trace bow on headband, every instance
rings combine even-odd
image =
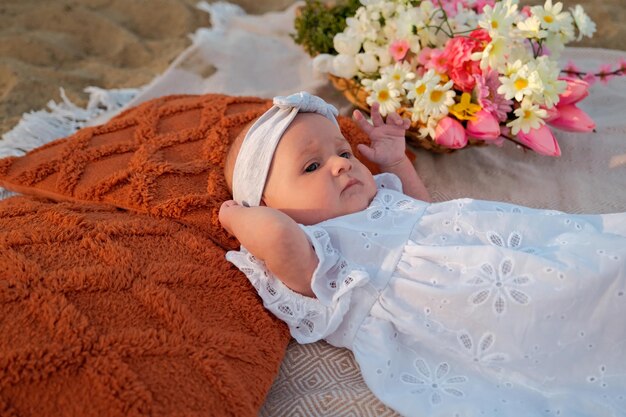
[[[331,120],[338,126],[336,119],[338,112],[336,108],[322,99],[306,92],[301,92],[288,96],[278,96],[273,99],[273,106],[267,111],[254,123],[245,136],[235,163],[233,174],[233,197],[239,204],[247,206],[256,206],[260,204],[268,173],[277,146],[282,136],[298,113],[317,113]]]

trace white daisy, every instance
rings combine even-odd
[[[514,99],[520,102],[526,96],[530,96],[534,94],[540,94],[542,87],[541,80],[537,71],[530,68],[528,64],[521,64],[521,60],[517,60],[512,65],[507,66],[506,75],[498,77],[502,84],[498,87],[497,92],[505,96],[506,99]]]
[[[478,21],[479,26],[487,30],[492,37],[497,35],[504,36],[508,36],[516,15],[517,5],[510,2],[498,2],[492,7],[488,5],[483,8],[483,12]]]
[[[423,102],[426,98],[427,93],[435,88],[441,81],[441,77],[432,69],[430,69],[419,79],[414,82],[409,81],[404,83],[403,86],[406,92],[406,97],[412,102],[418,113],[420,112],[424,113]],[[415,117],[413,120],[416,121]]]
[[[499,36],[494,36],[482,52],[476,52],[471,54],[471,60],[480,61],[480,68],[485,71],[489,68],[499,70],[507,60],[506,56],[509,49],[510,45],[506,38]]]
[[[543,104],[548,108],[554,107],[559,100],[559,95],[565,91],[566,87],[566,82],[558,79],[560,74],[560,69],[557,61],[550,59],[546,56],[541,56],[535,61],[536,65],[536,69],[543,87],[539,94],[533,94],[532,99],[535,103]]]
[[[575,8],[570,8],[571,13],[573,17],[575,24],[578,29],[578,34],[577,41],[581,40],[583,36],[592,37],[596,30],[596,25],[589,17],[584,11],[583,7],[580,5],[576,5]]]
[[[416,75],[413,71],[409,63],[405,62],[398,62],[393,66],[388,66],[381,69],[381,76],[388,78],[391,83],[393,83],[393,88],[401,90],[404,83],[406,81],[414,79]]]
[[[454,90],[451,89],[453,85],[453,81],[449,81],[445,84],[438,84],[431,88],[427,89],[421,104],[426,114],[430,116],[443,116],[448,114],[449,107],[455,103],[454,98],[456,94]]]
[[[543,28],[547,29],[552,32],[559,32],[563,26],[567,26],[568,23],[571,24],[571,18],[570,14],[566,12],[562,12],[563,4],[559,2],[554,3],[553,5],[552,0],[546,0],[544,6],[533,6],[531,9],[531,13],[539,18],[540,21]]]
[[[540,18],[534,15],[529,17],[525,20],[517,23],[517,28],[521,34],[524,38],[535,39],[541,39],[547,37],[547,31],[541,28],[541,23]]]
[[[523,99],[519,108],[515,109],[514,113],[517,117],[517,118],[507,123],[507,126],[511,128],[511,134],[516,135],[521,130],[522,132],[527,133],[532,129],[537,129],[546,122],[543,119],[548,116],[546,110],[542,109],[536,104],[534,104],[528,97]]]
[[[413,82],[404,82],[403,87],[407,92],[406,94],[407,98],[414,103],[418,103],[422,101],[427,90],[427,85],[422,78]]]
[[[420,138],[424,138],[428,137],[433,138],[435,137],[435,131],[436,127],[439,122],[444,116],[437,117],[425,117],[421,125],[418,130],[418,135]]]
[[[429,69],[422,77],[422,81],[430,87],[434,87],[442,81],[441,77],[435,70],[431,69]]]
[[[366,100],[367,104],[371,106],[376,102],[380,104],[380,112],[382,116],[386,116],[388,114],[396,111],[400,106],[400,93],[397,89],[393,88],[393,84],[387,77],[383,77],[374,81],[373,81],[369,87],[371,92],[370,93]]]

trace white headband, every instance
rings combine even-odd
[[[260,204],[270,166],[277,146],[285,131],[299,112],[304,113],[317,113],[332,121],[338,126],[336,119],[338,112],[334,106],[327,103],[322,99],[306,92],[301,92],[288,96],[278,96],[273,99],[273,106],[260,117],[251,127],[244,138],[235,163],[233,175],[233,197],[239,204],[247,206],[256,206]]]

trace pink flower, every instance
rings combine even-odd
[[[482,51],[487,43],[489,42],[490,38],[487,32],[483,30],[476,30],[471,33],[469,37],[455,37],[448,40],[442,53],[446,58],[447,73],[459,89],[465,92],[471,92],[475,85],[474,74],[481,74],[480,63],[471,59],[472,52]]]
[[[532,14],[531,7],[527,5],[521,8],[521,14],[527,17],[530,17]]]
[[[546,111],[547,116],[544,119],[544,121],[549,122],[554,119],[558,117],[558,111],[556,106],[549,108],[548,108],[541,106],[542,109]]]
[[[490,112],[483,109],[475,114],[475,119],[467,122],[466,132],[471,137],[487,141],[495,140],[500,137],[500,127],[498,119],[492,114]]]
[[[569,60],[566,65],[563,69],[563,71],[568,72],[576,73],[577,72],[581,72],[580,68],[577,66],[575,64],[572,60]]]
[[[483,51],[486,46],[492,39],[487,30],[482,29],[478,29],[471,32],[470,36],[473,40],[478,41],[475,48],[471,51],[474,52]]]
[[[425,66],[430,62],[434,49],[428,47],[424,47],[418,52],[417,57],[417,62],[423,66]]]
[[[507,120],[507,115],[512,109],[513,100],[508,100],[496,91],[501,84],[499,80],[499,74],[495,71],[491,71],[484,75],[475,75],[477,94],[477,99],[480,106],[484,109],[490,112],[497,117],[500,122],[503,122]]]
[[[588,92],[589,84],[585,81],[581,80],[577,78],[569,77],[559,77],[559,80],[562,80],[566,82],[566,89],[563,93],[559,95],[559,100],[557,105],[561,105],[572,104],[576,103],[580,101],[589,95],[589,90]]]
[[[614,72],[613,71],[610,65],[611,64],[604,64],[600,66],[599,71],[598,77],[599,77],[601,82],[606,85],[610,79],[611,79],[616,76],[615,75],[610,73]]]
[[[400,61],[404,59],[410,47],[408,40],[397,40],[392,43],[389,48],[390,53],[396,62]]]
[[[590,87],[591,86],[594,85],[596,81],[596,79],[595,75],[591,73],[587,73],[582,79],[584,81],[588,83]]]
[[[443,9],[446,13],[448,17],[452,17],[456,16],[457,12],[457,4],[461,4],[462,8],[463,7],[465,6],[463,0],[448,0],[442,2],[442,7]]]
[[[531,129],[527,134],[520,130],[517,136],[520,142],[540,154],[550,156],[561,156],[559,145],[549,127],[543,125],[536,129]]]
[[[495,0],[476,0],[474,6],[478,14],[482,13],[485,6],[489,5],[490,7],[494,7],[495,3]]]
[[[436,49],[424,48],[424,52],[418,60],[424,61],[424,67],[427,69],[432,69],[436,72],[440,74],[446,73],[448,69],[447,64],[447,57],[442,50]]]
[[[440,120],[435,129],[435,135],[434,139],[437,144],[453,149],[457,149],[462,148],[467,145],[468,141],[465,130],[460,122],[450,117],[447,116]]]
[[[562,130],[573,132],[590,132],[594,130],[596,126],[594,121],[583,111],[574,104],[559,105],[556,108],[557,112],[557,116],[549,121],[550,125]]]

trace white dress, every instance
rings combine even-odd
[[[303,344],[323,339],[334,345],[351,349],[369,388],[386,404],[405,416],[514,416],[552,416],[575,417],[626,416],[626,213],[602,215],[572,215],[550,210],[539,210],[504,203],[464,199],[428,204],[402,194],[399,178],[387,173],[375,177],[380,190],[365,211],[332,219],[313,226],[302,226],[320,259],[311,284],[317,300],[292,292],[244,249],[227,253],[227,258],[249,277],[268,309],[287,323],[294,338]]]

